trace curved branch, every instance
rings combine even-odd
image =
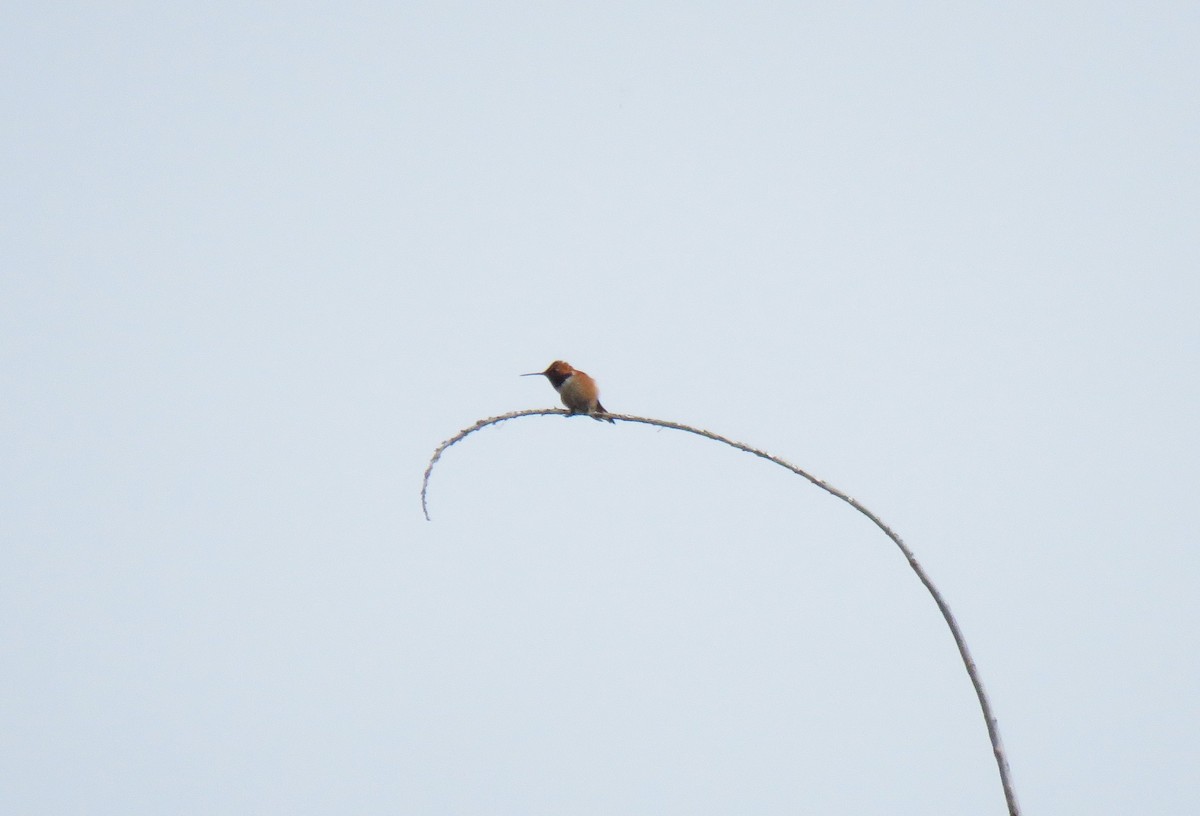
[[[1010,816],[1019,816],[1019,810],[1004,749],[1001,740],[996,719],[975,664],[959,626],[947,603],[911,550],[895,532],[875,514],[851,496],[787,461],[761,450],[709,431],[669,421],[624,414],[608,414],[611,419],[683,431],[722,443],[774,463],[804,478],[816,486],[847,503],[877,526],[901,551],[911,568],[933,599],[950,630],[976,694],[985,722]],[[513,412],[483,419],[439,445],[425,470],[421,493],[422,509],[428,521],[427,492],[432,470],[446,450],[472,433],[494,424],[526,416],[549,415],[566,415],[567,411],[560,409],[534,409]]]

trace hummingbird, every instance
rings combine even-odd
[[[559,395],[563,404],[568,410],[568,415],[586,414],[599,421],[606,421],[616,424],[612,418],[605,416],[608,412],[600,403],[598,397],[599,391],[594,379],[584,372],[575,369],[566,362],[559,360],[552,362],[545,371],[520,375],[524,376],[546,376]]]

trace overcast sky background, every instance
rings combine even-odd
[[[0,15],[0,378],[0,812],[16,814],[410,813],[417,814],[1004,814],[1004,803],[977,702],[939,613],[891,542],[853,509],[771,464],[684,433],[541,416],[487,429],[447,452],[432,479],[429,523],[419,507],[420,476],[435,445],[483,416],[557,403],[545,380],[517,377],[561,357],[598,378],[609,409],[699,425],[779,454],[858,497],[907,539],[959,617],[995,707],[1026,813],[1191,814],[1200,809],[1199,537],[1200,369],[1200,11],[1195,3],[308,3],[9,4]]]

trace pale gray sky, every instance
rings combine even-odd
[[[18,814],[1003,814],[1003,799],[973,693],[939,614],[892,544],[852,509],[772,465],[680,433],[550,416],[489,428],[447,453],[433,479],[430,524],[420,516],[419,478],[435,445],[482,416],[557,403],[544,380],[517,377],[561,357],[596,376],[609,409],[697,424],[779,454],[858,497],[905,536],[957,612],[994,702],[1026,813],[1197,813],[1200,543],[1193,518],[1200,486],[1200,251],[1200,13],[1194,3],[822,4],[239,4],[12,4],[0,14],[0,208],[0,649],[0,812]]]

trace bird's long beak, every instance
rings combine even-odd
[[[523,374],[519,376],[539,376],[543,375],[544,372],[532,372],[534,373]]]

